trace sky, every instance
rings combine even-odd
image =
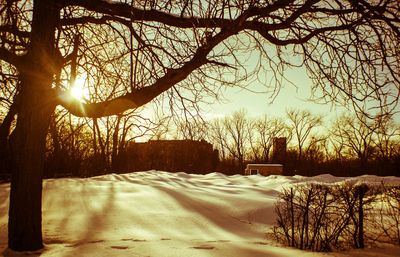
[[[275,99],[271,94],[263,93],[256,93],[251,91],[261,92],[265,90],[264,86],[256,82],[249,86],[253,91],[237,88],[230,88],[225,91],[225,101],[220,103],[216,103],[210,106],[203,106],[206,118],[221,117],[232,114],[234,112],[242,109],[246,110],[249,116],[256,117],[264,115],[278,117],[285,117],[287,109],[293,109],[308,110],[315,114],[320,114],[329,119],[333,119],[345,111],[344,107],[334,105],[330,103],[323,104],[310,100],[311,94],[311,81],[308,77],[304,69],[299,68],[286,73],[286,78],[294,84],[283,82],[283,85]]]
[[[210,107],[210,113],[218,117],[227,115],[244,108],[252,116],[257,116],[265,114],[276,116],[284,116],[287,109],[307,109],[315,113],[327,113],[332,114],[333,110],[335,114],[340,108],[335,108],[330,104],[318,104],[312,101],[308,100],[309,92],[306,88],[301,87],[297,89],[293,86],[288,85],[281,89],[277,97],[273,99],[265,93],[255,93],[238,88],[228,89],[226,95],[227,101],[222,103],[216,103]]]
[[[226,88],[223,92],[223,96],[224,100],[210,104],[200,104],[203,118],[208,119],[221,118],[240,110],[245,110],[249,116],[256,118],[265,115],[275,117],[286,117],[286,111],[291,109],[304,110],[308,110],[317,115],[321,115],[326,123],[331,122],[344,113],[354,112],[353,107],[347,108],[330,103],[320,103],[310,100],[312,96],[311,92],[312,82],[308,76],[304,67],[286,69],[284,74],[285,80],[282,81],[282,86],[276,96],[271,93],[266,93],[266,88],[258,81],[253,79],[247,86],[248,90],[238,87]],[[71,93],[78,99],[89,98],[88,92],[84,90],[83,82],[85,78],[78,80]],[[246,66],[249,71],[253,70],[256,66],[258,58],[254,52],[247,55],[243,55],[243,66]],[[147,118],[154,118],[154,109],[146,107],[140,112]],[[293,63],[299,62],[298,57],[293,56]],[[400,115],[396,115],[395,119],[400,122]],[[169,110],[169,100],[164,106]],[[270,79],[268,75],[265,79]]]
[[[307,110],[316,115],[321,115],[323,118],[323,125],[327,125],[331,124],[339,117],[344,114],[356,114],[352,106],[342,106],[330,102],[326,103],[322,103],[311,100],[312,96],[311,88],[313,83],[308,76],[305,68],[293,68],[285,72],[285,77],[287,81],[283,81],[279,92],[275,97],[270,93],[266,93],[266,88],[261,82],[255,81],[248,85],[248,90],[238,87],[226,88],[223,92],[224,100],[210,104],[200,104],[202,112],[202,117],[207,120],[211,120],[217,118],[222,118],[230,115],[237,111],[245,110],[249,117],[256,118],[266,115],[270,117],[286,118],[286,111],[291,109],[298,110]],[[154,117],[154,110],[145,108],[144,116],[150,118]],[[400,114],[396,114],[395,120],[400,123]]]

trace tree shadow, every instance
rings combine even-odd
[[[188,196],[179,192],[165,187],[161,188],[160,187],[157,189],[161,190],[175,200],[177,204],[179,204],[183,210],[186,210],[187,212],[196,214],[205,219],[206,222],[210,222],[211,226],[209,227],[215,227],[231,234],[241,237],[254,236],[254,232],[252,230],[250,222],[243,222],[238,218],[236,218],[228,213],[223,213],[223,215],[216,215],[213,204],[200,199],[196,199]],[[199,219],[194,217],[193,219]],[[203,227],[202,229],[208,229]]]
[[[71,249],[77,248],[79,245],[101,242],[105,240],[100,240],[101,235],[107,223],[104,219],[112,218],[105,215],[106,211],[114,208],[116,189],[113,181],[101,182],[83,179],[78,181],[77,189],[75,190],[68,187],[65,191],[57,192],[52,200],[51,191],[46,200],[47,208],[51,209],[53,205],[65,206],[65,210],[57,210],[63,215],[53,218],[49,217],[50,221],[57,223],[49,225],[50,231],[46,231],[46,214],[43,215],[44,243],[47,246],[59,244],[64,244]],[[71,208],[71,203],[76,205]],[[71,257],[73,253],[68,251]],[[79,200],[73,199],[72,201],[71,198],[78,198]],[[94,191],[92,187],[97,187]]]

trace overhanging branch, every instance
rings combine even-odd
[[[93,11],[97,13],[101,13],[106,15],[123,17],[133,21],[147,21],[160,22],[172,26],[183,28],[192,28],[193,26],[200,27],[206,27],[225,26],[231,23],[233,21],[228,19],[214,18],[182,17],[175,15],[152,9],[153,10],[142,10],[125,3],[121,3],[99,0],[94,1],[82,0],[73,0],[67,1],[66,5],[71,6],[80,6],[90,11]],[[96,20],[90,19],[91,21],[96,22]],[[76,18],[75,21],[79,21]]]
[[[30,36],[30,32],[18,30],[18,29],[12,26],[8,25],[0,25],[0,32],[4,32],[12,34],[18,37],[25,38],[29,38]]]
[[[119,22],[121,20],[117,20],[116,17],[106,15],[104,16],[99,18],[95,17],[87,16],[72,18],[65,18],[60,20],[60,25],[63,26],[70,26],[84,24],[105,24],[110,21],[117,21]]]
[[[195,69],[204,64],[204,61],[200,61],[196,63],[192,61],[188,63],[179,69],[171,70],[156,82],[152,85],[138,89],[133,92],[128,93],[122,96],[107,101],[96,103],[82,103],[76,100],[69,99],[69,97],[61,96],[60,99],[60,104],[68,110],[72,114],[76,116],[83,117],[97,118],[107,116],[115,115],[123,112],[127,110],[137,108],[144,105],[176,84],[183,80]]]
[[[90,11],[101,13],[110,17],[114,17],[116,16],[128,19],[131,21],[144,21],[157,22],[174,27],[185,28],[214,28],[218,27],[220,28],[232,25],[232,19],[228,19],[216,17],[193,17],[181,16],[163,12],[155,9],[145,10],[134,7],[126,3],[122,3],[99,0],[70,0],[64,5],[73,6],[80,6]],[[250,7],[247,11],[247,18],[251,17],[255,17],[259,18],[264,17],[268,17],[271,13],[283,8],[293,3],[295,0],[281,0],[264,7]],[[112,19],[110,18],[104,18],[83,17],[79,18],[73,18],[60,21],[66,25],[70,25],[88,22],[95,23],[103,23],[107,19]],[[289,20],[284,24],[270,24],[272,30],[276,25],[280,28],[284,25],[286,27],[301,14],[302,9],[310,6],[320,0],[308,0],[305,5],[288,18]],[[244,21],[241,25],[245,28],[251,28],[257,21]]]
[[[17,67],[19,66],[21,57],[13,53],[12,53],[4,48],[0,47],[0,59],[13,65]]]
[[[59,103],[71,113],[76,116],[95,118],[119,114],[127,110],[140,107],[144,105],[164,92],[185,79],[196,69],[209,62],[207,56],[215,46],[230,36],[238,32],[238,26],[231,26],[231,27],[224,29],[213,37],[204,45],[198,48],[195,54],[191,60],[185,63],[182,67],[175,69],[170,69],[164,76],[160,78],[153,84],[149,86],[141,88],[111,100],[95,103],[81,103],[77,100],[73,100],[69,97],[59,96]],[[241,22],[240,17],[232,24]]]

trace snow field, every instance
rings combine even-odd
[[[115,174],[83,179],[70,178],[45,180],[43,194],[43,229],[45,249],[29,255],[45,257],[60,256],[149,256],[153,257],[174,256],[192,256],[196,257],[217,256],[243,257],[276,256],[400,256],[400,247],[388,246],[380,248],[331,253],[311,253],[279,246],[266,235],[275,222],[274,205],[282,188],[295,183],[317,182],[324,183],[337,183],[347,180],[363,181],[369,183],[400,183],[400,178],[390,177],[365,176],[354,178],[341,178],[328,175],[322,175],[314,177],[256,176],[227,176],[217,173],[198,175],[182,173],[171,173],[155,170],[125,174]],[[9,184],[0,184],[0,211],[0,256],[23,256],[27,253],[16,253],[7,249],[7,221]]]

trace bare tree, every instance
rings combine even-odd
[[[329,131],[330,136],[328,140],[329,140],[329,144],[327,144],[331,147],[330,151],[332,152],[333,158],[334,159],[340,161],[342,161],[347,157],[345,152],[346,150],[345,144],[344,143],[345,139],[342,136],[332,133],[332,131]],[[332,127],[332,129],[335,129],[335,127]]]
[[[302,249],[308,249],[316,251],[331,251],[335,249],[351,246],[357,248],[364,248],[366,239],[365,224],[372,225],[368,222],[371,214],[377,212],[372,210],[372,205],[376,205],[379,194],[378,188],[362,183],[357,183],[347,182],[345,183],[332,185],[326,184],[298,184],[291,188],[285,188],[280,196],[280,201],[276,205],[275,211],[277,215],[277,224],[273,230],[276,239],[290,246]],[[390,209],[388,213],[381,213],[381,219],[390,222],[393,226],[398,220],[398,215],[393,215],[394,209]],[[390,234],[389,239],[392,239],[396,232],[396,229],[385,230]],[[378,230],[374,229],[371,232],[379,234],[384,228],[380,227]],[[395,188],[388,188],[388,192],[393,189]],[[380,200],[385,205],[387,203]]]
[[[134,110],[117,115],[99,119],[95,119],[91,128],[93,139],[92,143],[94,152],[93,157],[93,163],[98,166],[95,168],[99,171],[111,170],[109,168],[116,168],[116,160],[118,157],[119,153],[124,151],[128,143],[137,139],[144,138],[151,134],[161,124],[156,124],[151,120],[140,115]]]
[[[385,117],[382,119],[377,121],[377,128],[375,131],[375,142],[378,153],[379,158],[384,159],[382,160],[387,160],[395,156],[397,151],[396,150],[396,146],[399,145],[400,139],[400,125],[394,121],[392,117]]]
[[[118,168],[117,161],[118,158],[121,153],[124,152],[129,142],[145,137],[153,133],[154,130],[158,128],[161,124],[154,123],[151,119],[145,118],[138,114],[134,111],[130,111],[123,114],[119,114],[114,122],[111,151],[111,168],[116,169]]]
[[[86,175],[81,172],[86,168],[82,167],[83,161],[91,156],[92,152],[91,136],[89,127],[87,126],[87,122],[81,118],[77,119],[72,117],[73,116],[63,109],[57,108],[52,117],[50,123],[46,149],[47,171],[47,176],[54,176],[67,173],[81,176]]]
[[[390,111],[397,106],[399,93],[399,20],[397,0],[377,1],[318,0],[246,1],[210,1],[196,0],[178,1],[162,0],[158,1],[54,0],[7,0],[0,3],[0,59],[12,66],[18,82],[11,85],[18,90],[18,114],[15,132],[14,152],[16,167],[11,183],[8,243],[12,250],[31,250],[42,248],[41,209],[42,176],[46,137],[52,114],[57,105],[61,105],[73,115],[94,118],[113,115],[145,105],[156,97],[165,98],[173,105],[182,103],[184,107],[202,100],[208,96],[215,97],[224,85],[245,84],[249,76],[266,74],[270,77],[264,80],[266,85],[277,91],[281,84],[283,71],[291,67],[305,66],[313,81],[314,89],[319,89],[326,98],[337,101],[350,101],[361,110],[364,103],[374,101],[377,107]],[[79,75],[85,77],[91,96],[88,103],[69,98],[67,92]],[[247,70],[242,62],[254,49],[260,52],[260,60],[253,70]]]
[[[223,120],[221,119],[215,119],[211,121],[210,126],[208,133],[208,138],[214,145],[218,150],[220,159],[222,160],[226,160],[228,156],[226,132],[223,124]]]
[[[357,156],[360,162],[361,167],[363,170],[366,166],[368,160],[372,157],[374,149],[375,142],[374,141],[374,134],[378,127],[376,122],[368,122],[365,115],[363,119],[357,119],[356,117],[343,115],[334,123],[332,128],[331,133],[334,137],[341,138],[340,140],[346,148],[347,152],[350,156]]]
[[[188,120],[184,119],[185,120],[179,119],[181,120],[176,121],[176,130],[177,128],[176,134],[177,138],[188,140],[203,140],[206,138],[207,130],[207,125],[205,121],[200,117],[192,117],[194,118]]]
[[[328,148],[327,143],[328,136],[327,135],[319,134],[321,135],[316,135],[311,137],[305,149],[304,153],[307,157],[304,157],[310,161],[321,162],[326,158],[327,148]]]
[[[249,122],[246,116],[246,112],[243,110],[232,113],[232,115],[227,117],[223,120],[223,124],[226,132],[226,140],[227,144],[226,145],[230,155],[237,161],[240,171],[244,171],[244,163],[246,154],[248,151],[247,146],[249,142],[249,135],[250,131],[247,129],[249,128],[248,124]]]
[[[281,118],[269,118],[266,116],[264,116],[256,120],[254,128],[254,133],[258,135],[259,142],[258,143],[260,148],[262,152],[262,159],[265,163],[269,161],[270,154],[273,144],[273,139],[277,137],[286,137],[288,142],[289,140],[290,142],[291,134],[288,127]]]
[[[303,149],[312,131],[316,129],[318,126],[322,125],[322,117],[319,115],[314,115],[309,111],[305,110],[299,111],[301,110],[287,110],[287,116],[289,120],[289,125],[292,129],[296,139],[299,153],[298,156],[298,160],[302,160]]]

